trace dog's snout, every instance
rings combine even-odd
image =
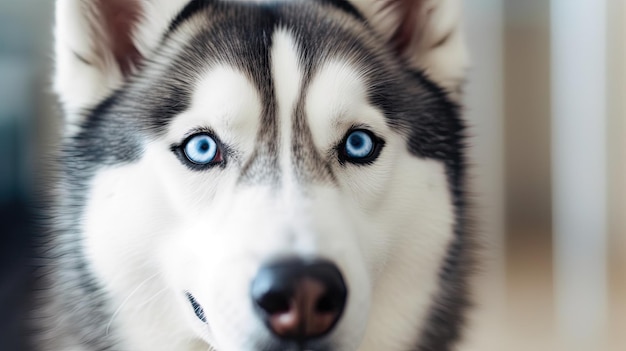
[[[271,264],[262,268],[253,281],[251,290],[252,298],[261,316],[272,333],[281,338],[303,341],[322,336],[331,331],[341,317],[347,299],[347,290],[343,277],[335,265],[326,261],[315,261],[307,262],[300,260],[292,259]]]

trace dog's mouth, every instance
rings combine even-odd
[[[192,294],[188,292],[185,292],[186,296],[197,318],[204,323],[207,323],[207,321],[205,313],[201,305],[200,305]]]

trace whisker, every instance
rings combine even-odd
[[[143,307],[148,305],[157,298],[163,293],[169,289],[167,288],[162,288],[154,294],[148,299],[138,306],[139,307]]]
[[[159,273],[155,273],[155,274],[149,277],[144,280],[139,284],[137,286],[124,300],[117,309],[116,309],[106,327],[105,335],[109,335],[111,325],[117,316],[126,305],[131,298],[147,283],[151,280],[155,278],[159,275]]]

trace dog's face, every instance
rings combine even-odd
[[[415,346],[440,289],[439,273],[458,226],[455,193],[461,165],[461,126],[454,104],[381,34],[354,8],[342,2],[282,2],[271,4],[196,1],[163,27],[162,35],[144,48],[131,48],[119,37],[110,62],[72,48],[82,70],[107,83],[71,82],[62,73],[71,69],[60,64],[56,83],[71,120],[64,148],[65,178],[63,190],[69,194],[68,206],[82,208],[73,228],[80,233],[88,269],[105,293],[111,312],[104,324],[130,349],[175,349],[258,350],[403,350]],[[98,27],[119,29],[141,13],[140,1],[132,8],[114,0],[116,17]],[[140,30],[159,28],[145,20]],[[73,6],[67,1],[58,8],[65,13]],[[100,39],[112,43],[113,33]],[[106,73],[107,64],[118,69]],[[106,6],[103,0],[92,6]]]

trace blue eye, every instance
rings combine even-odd
[[[221,159],[219,148],[214,138],[206,134],[198,134],[189,138],[183,145],[184,154],[187,159],[191,162],[198,165],[206,165],[212,163],[219,162]]]
[[[374,152],[376,144],[371,134],[365,131],[361,130],[357,130],[350,132],[345,140],[344,148],[344,152],[347,160],[356,161],[364,161],[370,158]]]
[[[338,150],[339,161],[342,163],[347,162],[355,164],[371,164],[378,156],[384,144],[384,140],[380,139],[371,132],[367,130],[359,129],[348,132],[343,142],[339,145]]]

